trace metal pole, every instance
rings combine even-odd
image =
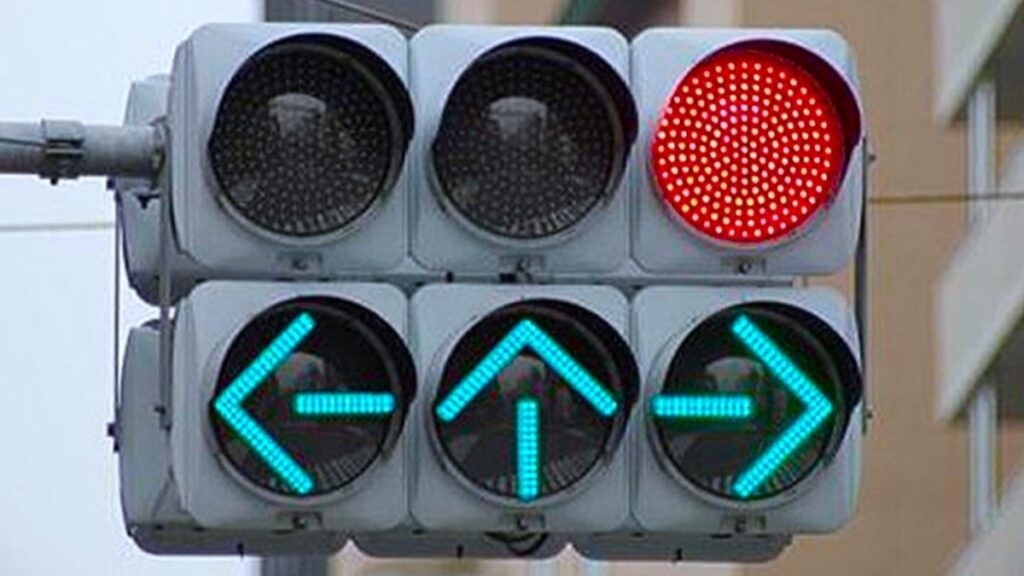
[[[997,191],[996,159],[996,88],[993,80],[984,78],[974,90],[967,105],[967,194],[973,196],[983,196]],[[970,230],[978,229],[984,222],[991,208],[987,202],[969,202],[967,210],[967,225]]]
[[[44,120],[40,122],[0,122],[0,173],[15,174],[34,174],[53,181],[88,176],[155,178],[161,168],[164,156],[163,132],[152,126],[114,126],[86,125],[80,122]]]
[[[968,418],[969,422],[970,446],[971,528],[972,533],[981,533],[989,527],[997,509],[997,455],[996,451],[998,411],[997,393],[993,382],[984,379],[979,385],[969,407]]]
[[[874,156],[870,149],[867,139],[862,144],[864,158],[863,169],[864,202],[862,208],[860,227],[854,262],[854,303],[855,317],[859,336],[862,380],[863,384],[863,433],[867,433],[869,423],[874,414],[871,400],[867,352],[869,348],[869,316],[870,312],[869,289],[869,218],[868,202],[870,188],[869,181],[870,166],[874,161]]]
[[[987,376],[978,385],[968,410],[970,483],[970,524],[973,534],[983,531],[989,526],[997,507],[997,465],[998,403],[995,383]],[[967,108],[967,191],[969,195],[981,195],[995,192],[997,182],[995,157],[996,133],[996,91],[994,81],[987,78],[981,81],[972,94]],[[969,230],[976,230],[983,225],[989,214],[990,208],[987,203],[974,202],[968,203],[967,222]]]

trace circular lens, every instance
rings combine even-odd
[[[307,39],[295,39],[272,45],[248,60],[232,79],[221,99],[209,145],[209,158],[224,201],[239,215],[262,231],[293,238],[322,236],[345,228],[367,212],[391,185],[395,168],[404,153],[393,105],[377,80],[359,60],[339,46]]]
[[[673,352],[660,393],[652,397],[648,411],[657,443],[671,466],[690,483],[710,495],[735,500],[765,499],[787,492],[809,476],[821,462],[828,459],[844,433],[851,408],[859,398],[861,384],[857,364],[844,341],[823,321],[799,308],[778,304],[750,304],[729,308],[710,317],[689,333]]]
[[[388,449],[399,432],[415,386],[413,362],[399,335],[384,321],[361,306],[337,299],[316,297],[293,300],[267,310],[248,323],[233,340],[222,363],[209,409],[213,433],[222,456],[246,481],[275,494],[294,497],[311,497],[335,492],[356,480]]]
[[[457,474],[477,488],[504,501],[525,503],[566,491],[584,479],[618,445],[638,388],[638,377],[628,345],[614,329],[592,312],[564,302],[537,300],[510,305],[493,312],[472,327],[458,341],[444,365],[442,376],[432,406],[436,435],[445,459],[453,466]]]
[[[752,245],[779,240],[806,226],[813,216],[831,203],[842,182],[848,151],[844,124],[829,92],[806,69],[774,53],[741,45],[712,55],[693,68],[676,87],[662,113],[652,148],[652,169],[664,199],[689,227],[712,239],[743,245]]]
[[[627,131],[613,101],[612,91],[585,65],[560,51],[537,44],[515,44],[502,47],[480,58],[463,74],[449,96],[433,146],[433,163],[442,199],[474,226],[494,236],[518,240],[534,240],[553,237],[579,224],[615,191],[625,159]],[[621,82],[612,71],[613,82]]]

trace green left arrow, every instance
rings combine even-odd
[[[227,425],[235,431],[239,436],[264,462],[277,475],[296,493],[304,495],[312,491],[314,484],[313,479],[275,439],[243,408],[242,404],[292,353],[312,332],[316,324],[312,316],[303,312],[261,352],[217,397],[214,402],[214,408]]]
[[[291,490],[300,495],[310,494],[315,482],[306,471],[242,405],[249,396],[287,360],[316,327],[315,319],[309,313],[301,313],[214,399],[214,408],[220,417]],[[391,393],[337,392],[297,393],[293,399],[293,410],[295,414],[305,417],[370,416],[389,416],[395,409],[396,399]]]

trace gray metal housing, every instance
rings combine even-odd
[[[340,551],[346,542],[344,535],[330,532],[276,531],[254,527],[238,530],[209,530],[183,509],[171,462],[169,433],[162,427],[156,407],[160,404],[158,366],[159,332],[153,324],[131,330],[127,339],[121,383],[122,395],[118,409],[119,443],[118,459],[121,491],[121,506],[126,529],[130,537],[146,552],[164,555],[260,555],[313,553],[330,554]]]
[[[629,84],[629,45],[622,35],[610,28],[566,27],[510,27],[435,25],[424,28],[410,40],[410,83],[417,119],[417,130],[410,149],[410,166],[412,198],[412,255],[424,268],[456,273],[513,272],[524,265],[533,273],[558,272],[565,273],[610,272],[622,265],[628,257],[629,232],[628,211],[629,167],[615,192],[580,227],[554,244],[546,243],[541,246],[501,239],[487,239],[449,212],[437,197],[431,162],[431,148],[448,96],[463,72],[479,57],[502,44],[530,38],[553,38],[576,44],[602,57]]]
[[[631,500],[634,519],[642,531],[658,534],[770,534],[825,533],[837,530],[852,518],[859,488],[863,406],[861,402],[852,413],[837,453],[791,491],[762,503],[744,502],[714,504],[678,482],[665,469],[652,446],[643,423],[646,415],[639,415],[634,426],[634,484]],[[690,332],[704,319],[721,309],[741,303],[770,302],[790,304],[816,315],[842,337],[860,365],[859,339],[853,314],[841,296],[830,289],[651,288],[640,292],[634,300],[633,317],[634,348],[641,371],[646,378],[642,397],[644,407],[662,384],[651,379],[652,368],[666,345],[676,337]]]
[[[448,471],[431,444],[430,408],[437,390],[439,370],[445,359],[441,357],[462,333],[487,314],[504,305],[531,299],[554,299],[582,306],[601,317],[629,342],[629,305],[622,293],[612,288],[591,286],[535,286],[431,285],[419,290],[410,301],[410,321],[414,357],[417,362],[420,382],[419,407],[411,417],[409,432],[415,447],[412,453],[415,462],[411,471],[411,515],[414,526],[433,532],[493,532],[514,534],[523,532],[524,521],[535,532],[608,531],[622,524],[629,517],[629,501],[624,497],[629,491],[629,443],[625,435],[615,453],[578,486],[579,490],[547,506],[502,506],[473,492]]]
[[[558,555],[569,543],[564,535],[547,534],[539,536],[544,539],[525,545],[521,551],[481,532],[445,532],[413,530],[405,529],[385,533],[353,535],[353,540],[361,552],[374,557],[419,559],[427,558],[504,559],[525,559],[536,560],[552,558]]]
[[[405,37],[390,26],[362,24],[210,24],[197,30],[177,49],[172,75],[169,116],[170,138],[170,182],[173,234],[179,249],[205,271],[208,278],[319,278],[387,270],[398,266],[408,251],[406,177],[403,167],[395,184],[375,210],[352,225],[351,232],[336,238],[290,242],[272,240],[228,213],[217,199],[220,193],[207,158],[207,146],[222,95],[236,71],[261,48],[294,35],[321,34],[360,44],[377,55],[404,83],[408,50]]]
[[[662,108],[685,73],[715,51],[746,40],[774,40],[803,47],[825,60],[848,84],[856,98],[858,84],[852,50],[841,35],[828,30],[662,28],[649,30],[636,37],[632,44],[632,85],[641,120],[638,142],[634,149],[632,255],[641,267],[652,273],[731,274],[741,271],[746,274],[766,276],[787,276],[835,273],[852,260],[857,241],[864,199],[863,165],[866,147],[862,139],[854,142],[845,177],[832,205],[821,209],[814,219],[794,235],[768,247],[745,248],[714,243],[689,230],[664,202],[649,167],[651,143]]]
[[[144,302],[159,305],[160,243],[160,212],[166,197],[167,183],[166,166],[163,176],[155,180],[148,178],[117,178],[113,181],[118,213],[123,229],[123,253],[129,284]],[[124,121],[125,126],[148,125],[159,125],[166,120],[170,83],[170,76],[157,75],[133,83],[129,92]],[[203,274],[194,261],[182,255],[176,247],[172,246],[168,249],[166,268],[171,280],[172,301],[179,300]]]
[[[319,530],[345,533],[387,530],[398,525],[407,512],[406,448],[408,433],[404,431],[390,453],[382,454],[375,467],[336,496],[309,502],[271,498],[242,483],[231,471],[213,442],[207,407],[213,395],[221,363],[229,345],[240,330],[259,313],[276,304],[299,297],[317,296],[334,297],[361,305],[372,310],[404,338],[406,334],[407,303],[405,295],[394,287],[376,284],[236,282],[211,281],[199,285],[181,304],[175,319],[173,340],[171,460],[182,508],[202,526],[211,529],[236,529],[287,530],[298,524],[305,524],[314,532]]]
[[[587,559],[602,561],[619,561],[760,563],[775,560],[791,543],[791,535],[762,534],[730,535],[666,533],[647,533],[640,531],[622,531],[610,534],[593,534],[574,536],[572,542],[575,549]]]

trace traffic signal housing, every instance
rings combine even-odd
[[[159,363],[159,324],[154,321],[131,330],[126,341],[120,387],[121,391],[117,422],[118,455],[121,507],[127,533],[141,549],[153,554],[170,555],[224,555],[331,554],[341,550],[347,540],[343,533],[324,531],[271,530],[259,526],[228,529],[211,529],[201,524],[183,506],[172,464],[169,438],[156,407],[162,404],[159,373],[155,368]]]
[[[223,24],[201,27],[177,50],[172,75],[169,117],[170,149],[170,182],[173,234],[178,248],[202,269],[204,278],[254,278],[363,276],[398,266],[407,254],[405,155],[414,125],[411,101],[405,84],[408,43],[394,28],[378,25]]]
[[[642,530],[656,536],[667,534],[703,535],[707,539],[766,537],[831,532],[843,526],[853,515],[859,481],[863,389],[858,330],[852,313],[839,295],[826,289],[660,288],[643,290],[634,301],[633,316],[636,351],[645,380],[643,426],[636,426],[636,482],[632,505],[635,519]]]
[[[644,270],[657,274],[786,276],[835,273],[851,261],[857,243],[864,199],[863,167],[865,148],[855,67],[849,45],[835,32],[819,30],[654,29],[637,36],[632,45],[633,90],[641,116],[640,146],[634,151],[635,175],[633,256]]]
[[[215,25],[198,30],[179,48],[170,80],[154,78],[133,87],[126,123],[167,123],[169,163],[157,181],[118,180],[130,280],[143,298],[162,305],[167,321],[132,331],[119,424],[125,521],[140,547],[160,553],[332,553],[350,537],[370,555],[545,558],[572,544],[593,559],[764,561],[779,555],[794,534],[834,531],[848,521],[856,501],[863,405],[858,329],[844,301],[829,291],[790,287],[795,276],[832,273],[849,263],[861,229],[863,136],[853,61],[841,37],[822,31],[654,30],[628,44],[616,31],[600,28],[427,27],[408,42],[392,28],[360,25]],[[169,298],[157,293],[162,279],[171,283]]]
[[[629,471],[625,433],[639,393],[639,377],[628,344],[628,304],[622,293],[606,287],[439,285],[422,288],[411,301],[411,322],[421,381],[421,407],[415,416],[416,447],[410,512],[417,526],[427,531],[487,533],[514,542],[531,535],[610,530],[628,518]]]
[[[628,160],[637,131],[637,113],[629,88],[629,45],[617,31],[604,28],[473,27],[440,25],[425,27],[410,42],[410,77],[418,125],[412,148],[413,232],[412,255],[424,268],[470,277],[500,273],[550,274],[611,271],[624,264],[628,256]]]
[[[180,304],[173,339],[173,416],[170,437],[172,464],[183,508],[205,529],[317,530],[343,534],[389,529],[406,516],[406,461],[403,431],[416,394],[415,369],[406,344],[406,298],[400,291],[387,285],[212,282],[201,284]]]

